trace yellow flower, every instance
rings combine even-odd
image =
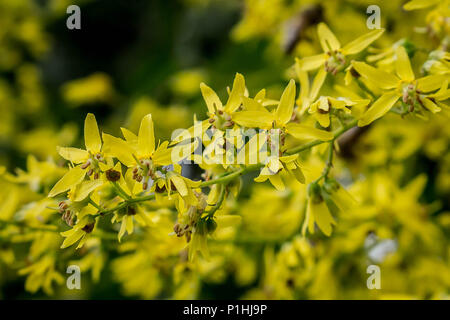
[[[53,293],[52,283],[55,282],[60,285],[64,283],[64,279],[62,275],[54,269],[56,264],[55,257],[49,254],[29,266],[19,270],[19,275],[28,275],[27,279],[25,283],[25,289],[30,292],[33,293],[37,292],[41,287],[47,295],[52,295]]]
[[[66,173],[66,169],[57,166],[54,162],[50,161],[39,161],[32,155],[27,156],[27,171],[18,168],[16,171],[17,175],[15,176],[7,174],[5,175],[5,179],[13,182],[18,183],[28,184],[31,190],[38,192],[41,190],[48,190],[47,188],[50,186],[64,174]]]
[[[291,122],[294,112],[296,89],[295,81],[292,78],[283,92],[276,109],[273,113],[268,111],[262,107],[263,109],[239,112],[234,115],[233,120],[240,125],[248,127],[258,127],[263,129],[278,128],[282,129],[286,133],[297,139],[317,139],[325,141],[331,140],[333,137],[332,133],[305,125]],[[320,88],[320,85],[315,86]]]
[[[292,78],[283,92],[277,107],[273,114],[266,109],[255,99],[253,101],[249,99],[245,99],[246,110],[233,114],[233,121],[242,126],[251,128],[258,127],[256,128],[269,129],[275,127],[282,127],[290,121],[293,114],[296,91],[295,82]]]
[[[194,181],[181,175],[181,166],[175,164],[172,171],[169,167],[165,170],[158,172],[153,185],[151,191],[155,192],[157,199],[162,193],[167,192],[170,200],[172,197],[172,192],[176,191],[180,198],[184,200],[187,205],[197,205],[197,198],[195,195],[193,190],[199,187],[202,181]]]
[[[436,74],[446,74],[450,73],[450,53],[440,50],[435,50],[430,53],[427,61],[423,64],[422,69],[423,73]]]
[[[94,114],[88,113],[85,119],[84,129],[84,133],[85,143],[86,150],[70,147],[58,147],[58,153],[65,159],[75,164],[85,163],[85,167],[83,169],[94,167],[100,158],[104,158],[101,152],[102,147],[102,143],[99,132],[98,126]]]
[[[310,105],[308,112],[314,116],[314,117],[321,126],[325,128],[329,127],[331,120],[331,114],[332,108],[339,110],[343,110],[347,113],[351,113],[350,107],[357,103],[345,98],[337,98],[321,96],[316,102]]]
[[[67,231],[61,233],[62,236],[66,238],[62,244],[60,249],[66,248],[70,246],[76,242],[80,240],[79,245],[75,248],[77,249],[81,248],[87,240],[88,236],[94,229],[96,221],[91,215],[87,215],[80,219],[77,223],[73,228]]]
[[[236,112],[242,103],[242,96],[244,96],[246,90],[244,77],[240,74],[236,73],[231,92],[229,92],[229,97],[224,107],[214,90],[202,82],[200,85],[201,92],[208,109],[209,123],[219,130],[225,130],[234,126],[234,123],[232,119],[233,113]]]
[[[365,78],[379,88],[387,91],[379,97],[363,115],[357,125],[364,126],[381,117],[388,112],[395,103],[402,97],[403,104],[408,107],[408,112],[415,112],[416,114],[424,116],[422,110],[430,111],[434,113],[438,112],[442,109],[437,105],[441,101],[448,99],[448,92],[445,75],[432,75],[416,79],[412,70],[409,58],[404,47],[400,46],[396,49],[396,54],[395,67],[397,76],[372,67],[362,62],[352,62],[353,66],[360,75]],[[426,93],[436,90],[442,86],[441,90],[437,93],[433,95]]]
[[[101,165],[105,163],[106,161],[101,150],[102,148],[102,143],[94,114],[89,113],[86,117],[85,121],[84,130],[85,142],[86,150],[70,147],[59,147],[58,151],[61,156],[67,160],[75,164],[85,163],[83,165],[79,165],[70,169],[55,185],[49,193],[49,197],[53,197],[74,187],[83,181],[87,173],[88,177],[93,174],[94,179],[99,178],[101,171]]]
[[[332,231],[332,225],[336,223],[332,216],[323,196],[321,188],[317,183],[314,183],[309,186],[308,191],[309,195],[307,207],[305,220],[302,229],[303,236],[308,228],[309,233],[314,233],[314,224],[316,224],[319,228],[325,235],[330,236]]]
[[[327,72],[331,72],[334,76],[338,72],[344,69],[346,62],[346,57],[349,55],[353,55],[360,52],[370,45],[374,41],[380,37],[384,31],[384,29],[374,30],[367,33],[357,38],[341,48],[340,42],[327,26],[326,24],[320,23],[317,30],[320,43],[324,53],[317,55],[300,59],[298,62],[300,69],[304,71],[314,70],[324,65]]]
[[[121,222],[121,226],[118,235],[118,241],[121,242],[121,239],[124,235],[126,231],[129,236],[134,232],[134,220],[136,220],[140,226],[149,226],[151,223],[151,219],[148,213],[144,211],[141,207],[136,205],[137,206],[128,206],[116,213],[112,219],[111,223]]]
[[[85,169],[84,171],[80,166],[76,166],[78,167],[71,168],[54,186],[51,190],[48,195],[49,197],[53,197],[59,194],[75,187],[84,180],[86,173]]]
[[[141,190],[134,189],[133,192],[137,193],[143,190],[146,190],[157,171],[162,166],[170,165],[172,162],[172,149],[168,149],[169,142],[165,141],[157,146],[155,142],[153,121],[150,113],[142,119],[140,126],[138,136],[123,127],[122,132],[125,138],[125,140],[103,133],[105,155],[116,158],[122,163],[128,167],[133,168],[133,179],[140,182]],[[136,187],[140,186],[137,183]]]
[[[300,82],[300,93],[296,103],[300,106],[299,116],[303,115],[313,101],[315,101],[324,82],[326,77],[326,70],[321,67],[315,76],[311,86],[308,77],[308,73],[300,68],[300,60],[297,58],[295,58],[295,70]]]
[[[296,123],[290,122],[293,116],[295,100],[295,81],[291,80],[281,97],[280,102],[275,112],[275,127],[284,129],[286,133],[297,139],[314,139],[326,141],[333,139],[333,134],[327,131],[318,129],[313,127]],[[318,83],[313,85],[313,89],[311,92],[311,98],[315,93],[316,89],[319,91],[321,84],[319,79]]]
[[[410,10],[424,9],[425,8],[431,7],[440,3],[441,3],[441,1],[445,2],[447,0],[412,0],[403,5],[403,7],[404,9],[409,11]]]
[[[274,187],[278,190],[284,190],[284,185],[283,181],[281,178],[281,173],[284,169],[291,173],[295,179],[301,183],[305,183],[305,178],[301,169],[300,165],[298,161],[298,154],[288,156],[278,157],[273,156],[268,159],[267,163],[260,172],[259,176],[254,179],[254,181],[259,182],[263,182],[268,179]]]
[[[357,85],[351,86],[334,85],[334,90],[343,97],[347,97],[353,102],[355,103],[350,106],[346,106],[350,108],[352,116],[359,119],[365,111],[367,106],[371,101],[370,99],[365,99],[355,92],[359,91],[358,90]]]
[[[336,180],[332,179],[327,179],[324,184],[323,188],[326,193],[330,195],[332,202],[337,206],[339,210],[345,213],[346,211],[350,210],[355,207],[357,203],[355,199],[351,196],[349,192],[339,184]]]

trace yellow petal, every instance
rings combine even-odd
[[[298,156],[298,154],[292,154],[294,155],[290,155],[279,157],[279,160],[284,163],[292,163],[297,159],[298,159],[299,154]]]
[[[81,238],[81,239],[76,248],[77,249],[81,248],[84,245],[88,238],[87,235],[88,234],[84,234]]]
[[[126,217],[124,217],[123,216],[121,225],[118,235],[118,241],[121,242],[121,238],[122,238],[126,231],[128,219],[127,221]]]
[[[380,70],[366,64],[362,62],[352,62],[353,66],[360,75],[366,78],[372,82],[378,87],[382,89],[389,89],[396,88],[400,80],[395,76],[386,72]]]
[[[447,80],[448,80],[448,75],[431,75],[429,76],[428,76],[417,79],[417,89],[423,92],[429,92],[440,88],[443,83]]]
[[[426,98],[422,100],[425,107],[427,109],[431,112],[434,113],[440,112],[442,110],[436,104],[429,99],[427,98]]]
[[[57,147],[57,151],[63,158],[76,164],[78,164],[84,162],[88,159],[89,155],[87,151],[81,149],[70,147]]]
[[[69,170],[55,185],[51,190],[48,196],[53,197],[61,193],[66,191],[80,183],[84,178],[86,173],[86,170],[84,170],[79,167],[75,167],[75,168]]]
[[[410,61],[406,51],[404,47],[400,46],[396,49],[395,54],[395,66],[397,74],[402,80],[410,82],[414,80],[415,77],[411,67]]]
[[[121,130],[124,137],[126,141],[131,143],[135,143],[137,144],[138,137],[134,133],[129,130],[125,128],[121,127]]]
[[[265,99],[266,91],[265,89],[262,89],[255,95],[254,100],[260,102],[264,100]]]
[[[128,235],[132,234],[134,230],[134,228],[133,217],[130,215],[126,217],[128,219],[126,228]]]
[[[274,158],[270,159],[267,165],[267,166],[272,174],[278,173],[278,172],[282,166],[282,165],[278,159],[279,158],[273,157]]]
[[[303,184],[305,183],[305,177],[300,167],[299,168],[298,166],[294,169],[288,171],[294,176],[297,181]]]
[[[211,123],[209,123],[209,119],[207,119],[201,122],[197,122],[187,130],[182,130],[174,136],[172,136],[172,140],[169,145],[171,145],[190,139],[194,138],[198,138],[202,139],[205,131],[211,126]]]
[[[328,141],[334,138],[332,133],[328,131],[322,130],[309,126],[299,124],[295,123],[291,123],[286,126],[287,133],[293,136],[294,138],[302,140],[307,139],[315,139],[323,141]]]
[[[154,153],[153,156],[154,165],[161,166],[169,165],[176,162],[175,153],[172,152],[183,152],[184,155],[186,151],[180,151],[183,150],[190,150],[193,152],[196,148],[198,144],[198,140],[194,141],[196,142],[185,145],[179,145],[174,148],[168,149],[167,147],[169,143],[166,141],[161,144]],[[176,159],[179,161],[180,159]]]
[[[309,233],[312,234],[314,233],[314,216],[312,210],[312,201],[308,201],[305,219],[302,228],[302,235],[304,236],[306,233],[306,229],[308,229]]]
[[[381,117],[389,111],[399,98],[397,94],[393,92],[389,92],[391,93],[386,93],[381,96],[378,100],[374,102],[372,106],[363,114],[361,118],[358,122],[358,126],[363,126],[367,125],[377,119]]]
[[[170,177],[170,181],[174,184],[177,190],[182,197],[184,197],[188,195],[188,189],[184,180],[180,177],[176,175],[171,175]]]
[[[298,68],[303,71],[308,71],[316,69],[323,65],[327,58],[326,54],[320,54],[318,55],[311,56],[309,57],[305,57],[297,61],[298,65]]]
[[[85,144],[87,150],[94,154],[100,152],[102,143],[101,142],[99,131],[95,116],[91,113],[88,113],[85,120],[84,130]]]
[[[289,122],[292,117],[294,107],[296,91],[295,80],[291,79],[288,85],[285,89],[280,99],[280,102],[276,110],[275,116],[276,120],[279,125],[284,125]]]
[[[221,110],[223,109],[222,104],[219,98],[213,89],[212,89],[208,86],[202,82],[200,85],[201,92],[207,106],[209,113],[214,114],[216,109],[217,110]]]
[[[342,48],[342,52],[346,55],[356,54],[357,53],[362,51],[363,50],[382,35],[384,31],[384,29],[376,29],[365,34],[352,41],[346,45]]]
[[[268,111],[262,105],[262,104],[257,101],[255,97],[255,99],[253,99],[243,96],[242,99],[243,105],[245,110],[248,111],[263,111],[261,112]]]
[[[103,181],[100,179],[96,179],[94,180],[90,180],[81,182],[76,188],[74,194],[73,192],[72,197],[71,197],[73,201],[81,201],[85,199],[90,193],[103,184]]]
[[[232,120],[239,125],[244,127],[251,128],[258,128],[267,129],[272,127],[272,123],[274,120],[273,114],[267,111],[242,111],[240,112],[233,113]]]
[[[318,34],[321,46],[325,53],[331,50],[339,50],[341,46],[339,41],[338,40],[325,23],[320,23],[318,26]]]
[[[155,143],[153,123],[151,114],[147,114],[142,120],[140,126],[138,137],[138,157],[150,157],[155,149]]]
[[[69,236],[65,239],[60,248],[62,249],[66,248],[70,246],[80,239],[84,234],[84,231],[80,230],[82,229],[78,229],[75,231],[71,232]],[[63,234],[62,232],[63,236],[67,233]],[[74,230],[72,229],[73,230],[68,230],[70,231]]]
[[[261,171],[259,175],[256,177],[254,179],[255,182],[265,182],[268,178],[270,174],[267,167],[264,167]],[[266,173],[268,174],[263,174]],[[264,171],[266,172],[263,172]]]
[[[284,184],[280,176],[280,174],[273,174],[275,175],[270,175],[268,176],[269,180],[274,187],[279,191],[283,191],[285,188]]]
[[[330,123],[330,114],[328,113],[315,112],[314,115],[315,119],[318,121],[321,126],[325,128],[329,127]]]
[[[311,211],[314,216],[315,223],[316,223],[319,228],[325,235],[330,236],[332,232],[332,224],[336,224],[335,220],[334,220],[329,211],[327,205],[326,207],[325,201],[321,201],[321,202],[316,204],[311,202],[313,202],[314,201],[310,201],[311,205]]]
[[[238,73],[237,72],[233,83],[233,87],[228,100],[225,106],[225,112],[229,113],[230,114],[237,110],[241,103],[242,96],[244,95],[245,91],[245,81],[244,77],[240,74]]]
[[[432,94],[428,94],[427,96],[428,98],[432,98],[437,101],[442,101],[446,100],[450,98],[450,91],[448,88],[449,81],[447,79],[442,85],[438,91]]]
[[[314,101],[316,98],[324,82],[327,75],[327,73],[324,68],[321,68],[317,73],[314,79],[312,84],[309,99],[310,97],[310,101]]]
[[[303,103],[303,102],[309,95],[309,84],[308,73],[300,68],[299,65],[299,60],[300,59],[296,58],[295,69],[300,82],[300,93],[299,97],[301,102]]]
[[[430,7],[440,2],[442,0],[412,0],[408,2],[402,7],[406,10],[414,10],[421,9],[425,8]]]
[[[128,143],[121,139],[105,133],[102,133],[102,137],[104,142],[103,149],[106,156],[117,158],[120,162],[129,167],[137,164],[132,155],[136,152]]]

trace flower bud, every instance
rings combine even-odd
[[[208,219],[206,222],[206,227],[207,231],[209,234],[213,233],[216,229],[217,228],[217,224],[215,220],[213,219]]]

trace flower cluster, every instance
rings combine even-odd
[[[169,140],[160,141],[157,129],[164,117],[154,115],[163,111],[144,100],[138,128],[120,128],[120,136],[100,129],[93,113],[87,113],[84,122],[84,148],[67,146],[73,139],[60,139],[57,153],[64,161],[57,163],[51,160],[40,161],[31,154],[27,160],[27,169],[11,174],[0,168],[0,184],[8,193],[0,193],[0,245],[5,238],[12,243],[31,241],[29,265],[21,265],[19,275],[28,275],[26,288],[33,293],[41,288],[52,295],[52,283],[62,284],[63,279],[58,269],[58,259],[66,253],[81,256],[77,262],[97,280],[107,260],[108,249],[104,242],[114,243],[120,256],[112,261],[113,277],[123,285],[126,294],[152,298],[162,293],[168,276],[174,289],[173,298],[197,297],[202,281],[217,283],[223,281],[230,271],[242,286],[253,284],[257,276],[256,252],[263,252],[264,276],[258,285],[246,294],[246,298],[336,298],[345,285],[337,279],[353,272],[363,275],[365,262],[384,262],[387,254],[374,252],[392,238],[401,249],[386,261],[386,278],[406,280],[399,270],[402,259],[411,259],[418,267],[402,266],[411,278],[432,277],[438,287],[418,286],[411,296],[440,297],[450,289],[448,266],[440,257],[447,255],[445,233],[450,225],[448,212],[435,221],[429,213],[439,211],[439,203],[424,205],[419,201],[428,179],[423,173],[403,183],[407,159],[424,147],[427,158],[439,161],[438,177],[440,192],[447,195],[450,190],[448,144],[450,57],[448,51],[448,17],[442,25],[441,10],[449,10],[439,1],[412,0],[403,7],[408,10],[432,7],[427,19],[429,36],[440,41],[422,56],[409,40],[394,38],[382,29],[364,33],[343,44],[323,21],[314,27],[312,48],[321,48],[321,53],[296,57],[286,74],[290,77],[278,94],[269,94],[269,89],[252,90],[242,74],[236,73],[225,100],[203,81],[199,85],[206,116],[201,120],[195,117],[192,127],[175,130]],[[66,86],[64,93],[78,104],[85,100],[77,93],[101,81],[101,94],[87,94],[87,99],[114,99],[109,81],[98,74],[84,86],[83,81]],[[252,16],[253,6],[234,32],[240,38],[259,32]],[[15,258],[12,248],[0,246],[0,262],[10,265]],[[358,297],[358,289],[346,291],[345,297]],[[425,273],[430,269],[441,270],[441,276]],[[393,283],[390,297],[399,297]],[[424,258],[413,257],[417,246]],[[276,19],[271,16],[270,25],[276,25]],[[280,3],[276,12],[284,12]],[[194,176],[193,168],[202,173]],[[255,245],[257,250],[244,250]]]

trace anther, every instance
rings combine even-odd
[[[88,161],[81,166],[82,169],[86,169],[88,166],[89,168],[90,162],[91,161]]]

